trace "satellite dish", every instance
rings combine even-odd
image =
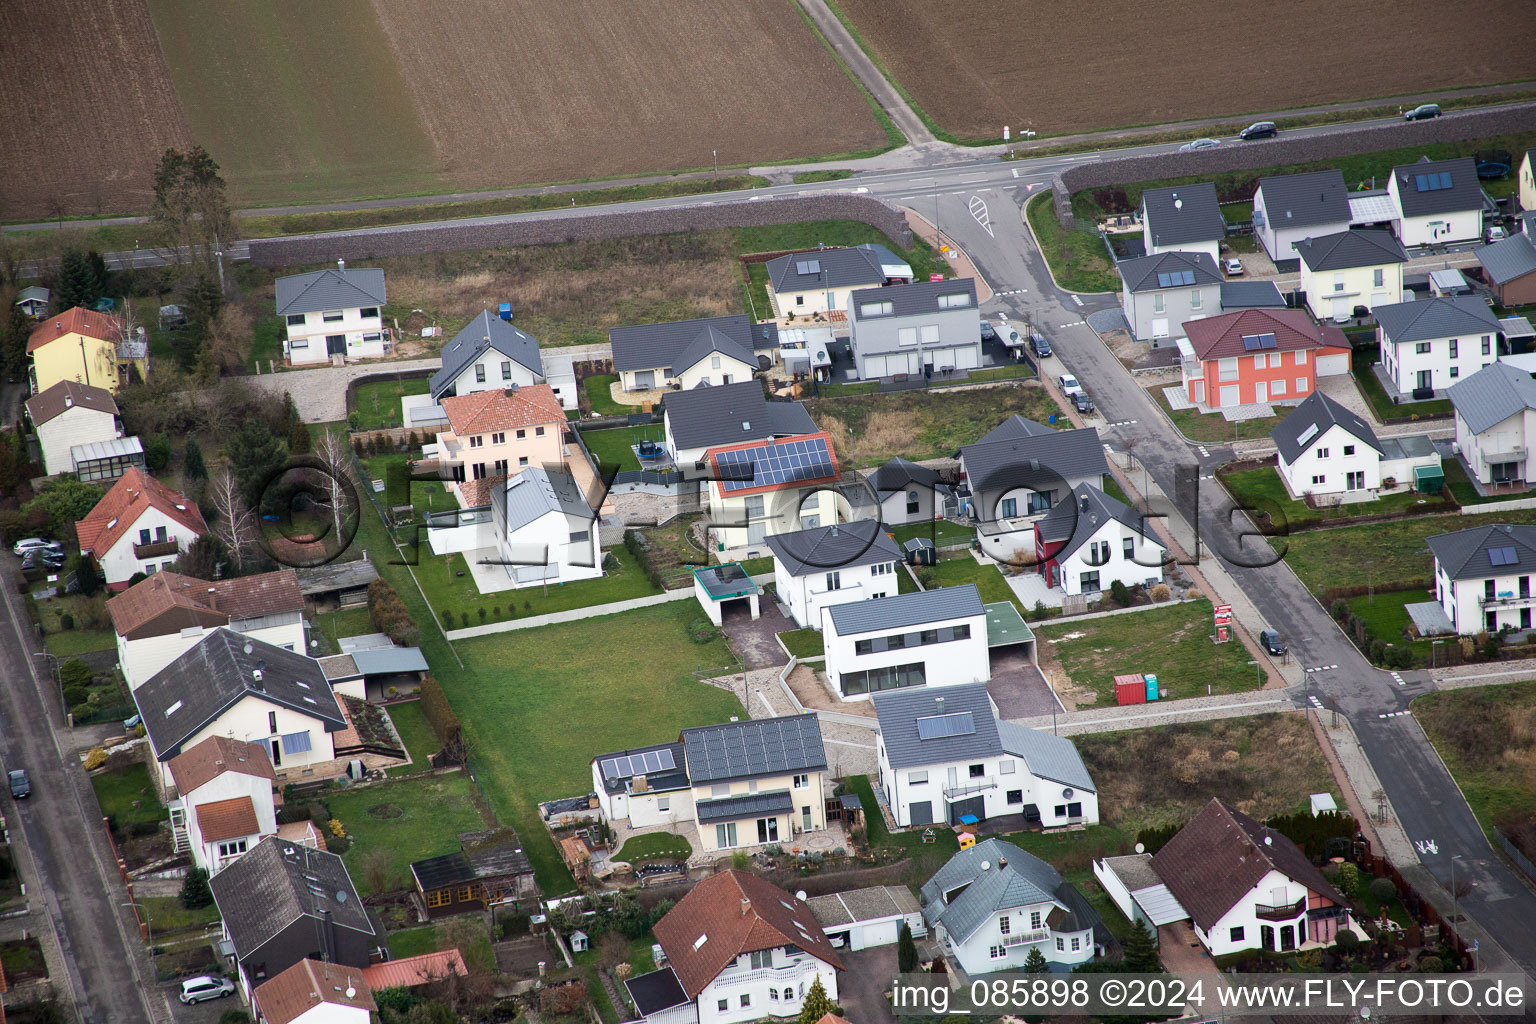
[[[1272,837],[1267,834],[1264,838],[1264,842],[1266,846],[1272,846]]]
[[[251,642],[248,639],[243,646],[243,652],[249,656],[253,652],[254,648]]]
[[[983,860],[980,864],[980,869],[983,871],[989,870],[990,866],[990,862],[987,860]]]
[[[1074,790],[1071,788],[1064,788],[1062,794],[1064,798],[1069,799],[1074,796]]]
[[[259,671],[264,671],[266,667],[265,659],[259,659],[256,663],[256,669]]]
[[[1145,845],[1139,842],[1134,845],[1134,853],[1141,854],[1145,853]]]
[[[807,898],[807,893],[804,889],[796,891],[795,898],[803,903]]]
[[[348,898],[346,890],[337,890],[335,897],[338,903],[345,904]]]
[[[355,999],[357,992],[355,986],[349,985],[345,993],[348,1000]]]

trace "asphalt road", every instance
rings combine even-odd
[[[129,898],[112,861],[100,823],[100,808],[82,770],[54,733],[51,724],[58,721],[58,698],[44,660],[30,655],[38,646],[13,582],[18,573],[17,562],[7,550],[0,557],[0,680],[0,755],[5,769],[26,768],[33,784],[30,799],[15,802],[7,817],[13,840],[24,842],[33,865],[33,877],[23,876],[31,900],[42,907],[60,944],[63,972],[53,978],[61,991],[71,993],[80,1020],[91,1024],[169,1020],[171,1014],[149,968],[146,950],[131,922],[131,912],[122,906]]]

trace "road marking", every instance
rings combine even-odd
[[[1012,172],[1012,177],[1017,178],[1019,177],[1019,171],[1017,168],[1013,168],[1011,174]]]
[[[1393,670],[1390,674],[1395,683],[1400,686],[1405,685],[1405,681],[1399,672]]]
[[[1337,664],[1328,665],[1305,668],[1306,673],[1313,673],[1333,670],[1338,668]]]
[[[1421,856],[1428,854],[1438,854],[1438,847],[1436,841],[1431,839],[1414,841],[1415,846]]]
[[[1205,446],[1197,446],[1197,450],[1199,454],[1203,459],[1209,457],[1209,452]]]
[[[986,202],[978,195],[973,195],[968,205],[970,213],[979,225],[988,233],[989,237],[995,237],[990,222],[990,215]]]
[[[1084,305],[1083,300],[1077,295],[1073,293],[1072,298],[1076,305],[1080,307]]]
[[[1409,715],[1412,712],[1408,710],[1402,710],[1397,712],[1387,713],[1382,713],[1378,714],[1378,718],[1383,719],[1394,717],[1400,717]]]
[[[1137,421],[1133,419],[1131,420],[1116,421],[1106,423],[1105,426],[1111,428],[1115,428],[1135,425]]]
[[[1316,695],[1309,695],[1309,700],[1314,707],[1320,710],[1325,709],[1322,703]]]
[[[1022,288],[1008,290],[995,292],[994,294],[998,296],[1007,296],[1026,293],[1028,289]],[[1000,314],[1000,316],[1004,316],[1006,319],[1006,314]]]
[[[1080,320],[1073,322],[1059,325],[1058,329],[1065,329],[1083,325],[1085,321]]]

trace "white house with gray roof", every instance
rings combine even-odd
[[[433,554],[464,553],[481,593],[601,577],[603,573],[597,517],[578,483],[568,472],[532,465],[513,476],[496,480],[490,490],[490,507],[449,513],[444,525],[433,524],[426,532]]]
[[[1278,451],[1277,470],[1292,497],[1299,499],[1306,495],[1337,496],[1340,501],[1368,500],[1375,497],[1381,485],[1380,467],[1383,449],[1370,425],[1362,418],[1320,392],[1313,392],[1270,432]]]
[[[1454,295],[1380,306],[1372,310],[1377,321],[1382,367],[1398,393],[1429,398],[1496,361],[1502,353],[1501,325],[1484,299],[1471,295]]]
[[[441,367],[429,380],[429,396],[434,404],[447,397],[489,390],[549,383],[564,410],[578,407],[574,375],[567,380],[550,380],[546,375],[538,340],[486,309],[444,346],[441,355]]]
[[[766,542],[773,555],[775,590],[800,628],[823,629],[824,610],[836,604],[882,598],[899,593],[899,574],[904,572],[900,550],[878,520],[861,520],[768,536]]]
[[[1524,487],[1536,476],[1536,393],[1536,381],[1529,370],[1504,362],[1496,362],[1459,382],[1447,392],[1456,416],[1456,441],[1467,471],[1479,484]]]
[[[1071,740],[996,719],[996,709],[983,683],[926,690],[881,692],[872,697],[881,727],[877,741],[881,789],[898,827],[957,824],[964,815],[975,815],[980,821],[1022,815],[1024,827],[1056,827],[1097,823],[1099,817],[1096,786]]]
[[[1435,598],[1459,635],[1471,635],[1483,631],[1496,633],[1503,629],[1532,629],[1532,610],[1536,603],[1531,584],[1536,571],[1536,526],[1499,524],[1472,528],[1428,537],[1427,544],[1434,559]]]
[[[613,366],[625,391],[664,389],[690,390],[701,385],[715,386],[750,380],[759,367],[758,352],[771,355],[778,341],[776,324],[755,324],[745,314],[710,318],[610,328]]]
[[[709,449],[750,442],[785,438],[815,433],[818,429],[802,403],[769,400],[765,397],[762,384],[756,378],[733,383],[673,392],[666,395],[662,405],[664,442],[667,455],[684,475],[697,475],[697,468]]]
[[[826,678],[833,689],[845,700],[866,700],[875,692],[912,687],[943,687],[969,683],[985,683],[991,676],[986,610],[973,583],[827,607],[822,619]]]
[[[893,458],[870,475],[868,482],[880,504],[880,519],[884,524],[895,525],[934,521],[941,513],[939,487],[942,480],[936,471],[898,456]]]
[[[1121,306],[1134,338],[1157,345],[1159,340],[1179,336],[1184,322],[1220,313],[1222,278],[1214,258],[1204,251],[1171,251],[1122,261],[1116,266],[1122,277]]]
[[[1423,159],[1416,163],[1394,167],[1388,181],[1388,192],[1394,207],[1393,229],[1404,247],[1447,244],[1482,239],[1484,198],[1472,156],[1437,161]]]
[[[1392,233],[1384,230],[1350,229],[1327,235],[1309,236],[1294,243],[1300,262],[1300,289],[1305,293],[1308,307],[1318,320],[1346,320],[1352,316],[1356,307],[1371,309],[1401,302],[1403,298],[1403,266],[1407,259],[1404,249]]]
[[[1252,221],[1255,233],[1273,260],[1298,259],[1296,244],[1307,237],[1317,237],[1343,231],[1350,227],[1351,215],[1347,189],[1341,172],[1336,168],[1312,172],[1261,178],[1254,195]]]
[[[1109,496],[1092,484],[1081,484],[1034,524],[1035,544],[1034,553],[1038,569],[1050,587],[1059,587],[1069,596],[1092,594],[1110,590],[1117,581],[1128,587],[1162,581],[1162,567],[1168,557],[1166,547],[1149,528],[1140,512]]]
[[[1220,258],[1220,244],[1226,233],[1225,221],[1221,213],[1214,184],[1209,181],[1176,187],[1151,189],[1143,191],[1140,211],[1142,220],[1144,251],[1149,256],[1171,251],[1204,252],[1214,261]]]
[[[1063,970],[1092,961],[1108,940],[1108,932],[1090,903],[1048,863],[999,838],[987,838],[956,854],[921,887],[924,917],[940,942],[967,975],[1021,970],[1032,949],[1038,949],[1050,964]]]
[[[768,295],[775,315],[780,317],[822,315],[834,310],[847,311],[853,290],[912,282],[912,268],[883,245],[868,243],[858,246],[792,253],[771,260],[764,266],[768,273]]]
[[[346,360],[382,357],[390,352],[390,336],[381,318],[386,299],[384,270],[375,268],[347,269],[343,260],[335,268],[278,278],[275,283],[276,313],[285,320],[284,359],[290,366],[332,362],[337,355]]]
[[[941,377],[952,371],[980,368],[982,361],[980,319],[975,282],[968,278],[854,291],[848,313],[851,331],[850,343],[859,379],[869,380],[903,375]]]

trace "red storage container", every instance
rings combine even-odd
[[[1115,695],[1118,705],[1143,704],[1147,699],[1146,693],[1147,689],[1144,676],[1140,674],[1114,676]]]

